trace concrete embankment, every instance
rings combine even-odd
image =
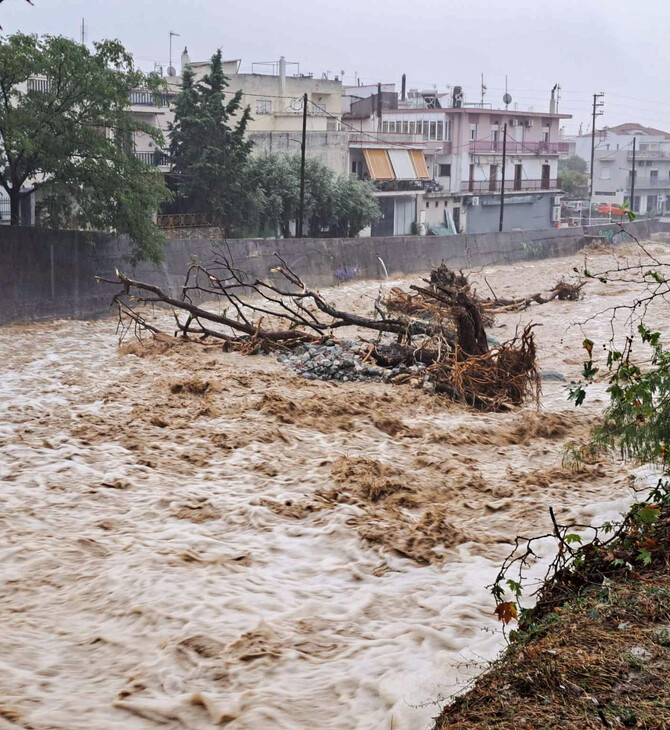
[[[162,264],[158,265],[145,262],[133,267],[126,260],[129,250],[127,238],[104,233],[0,227],[0,324],[61,318],[89,319],[107,315],[113,286],[96,283],[96,276],[113,278],[117,268],[136,278],[156,284],[179,294],[189,262],[195,258],[205,264],[211,262],[219,248],[237,266],[253,277],[272,278],[271,268],[277,264],[277,253],[312,287],[332,286],[351,279],[382,279],[388,276],[424,272],[443,260],[454,269],[571,255],[598,236],[617,241],[627,238],[617,223],[585,227],[437,237],[396,237],[333,239],[233,239],[226,241],[213,237],[185,237],[168,239]],[[670,230],[670,224],[652,220],[624,224],[626,230],[641,239],[649,238],[651,234]]]

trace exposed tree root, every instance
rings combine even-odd
[[[347,327],[376,333],[376,341],[371,343],[367,357],[384,367],[422,363],[428,366],[427,375],[437,391],[480,408],[498,410],[518,406],[528,397],[538,398],[540,383],[535,361],[535,347],[531,326],[527,327],[519,337],[492,349],[488,348],[485,325],[492,320],[479,298],[474,295],[466,276],[452,271],[442,264],[433,271],[423,286],[411,286],[412,293],[394,287],[386,299],[376,301],[374,316],[368,317],[338,309],[316,291],[310,289],[279,256],[272,282],[253,279],[233,265],[220,251],[213,264],[206,268],[196,263],[189,266],[180,298],[175,297],[155,285],[132,279],[118,272],[115,280],[106,282],[121,284],[122,288],[112,297],[118,308],[122,335],[131,328],[164,336],[135,305],[166,305],[172,309],[176,325],[175,336],[209,342],[221,341],[225,349],[234,349],[246,354],[277,349],[290,349],[306,343],[322,343],[340,328]],[[196,298],[216,301],[225,308],[216,311],[197,304]],[[394,341],[382,341],[383,335],[391,335]],[[410,381],[409,376],[396,381]]]

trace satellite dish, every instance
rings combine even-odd
[[[509,105],[512,101],[512,97],[509,93],[505,93],[503,97],[503,102],[506,104],[504,105]]]

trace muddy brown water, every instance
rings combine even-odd
[[[2,650],[0,654],[0,728],[249,728],[428,728],[442,698],[461,690],[504,644],[487,587],[515,535],[547,532],[551,504],[561,519],[588,522],[610,518],[626,506],[636,474],[631,466],[606,460],[573,473],[561,464],[565,441],[583,438],[606,403],[602,383],[579,412],[566,402],[565,382],[545,382],[541,411],[483,415],[409,387],[380,384],[309,382],[285,371],[274,358],[224,354],[219,347],[130,343],[119,349],[113,320],[12,326],[0,330],[0,360],[3,364],[0,410],[0,531]],[[542,367],[575,379],[580,372],[584,334],[600,344],[608,338],[609,318],[604,316],[582,328],[570,324],[631,298],[630,290],[590,282],[580,302],[555,302],[500,317],[490,333],[504,341],[524,322],[535,321]],[[489,268],[473,273],[484,292],[484,275],[499,297],[545,290],[584,262],[575,257]],[[337,303],[370,312],[380,284],[355,282],[328,293]],[[611,256],[594,252],[590,266],[605,266]],[[651,324],[665,325],[663,312],[650,312]],[[406,286],[412,279],[383,284]]]

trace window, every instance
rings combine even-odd
[[[444,138],[444,122],[440,121],[438,122],[437,123],[437,139],[439,140],[443,140]]]
[[[657,181],[658,179],[658,170],[650,170],[650,181]]]
[[[407,121],[403,121],[402,125],[403,129],[402,130],[405,134],[409,133],[409,122]]]
[[[548,143],[550,138],[550,128],[547,126],[543,128],[542,133],[542,141],[546,143]]]
[[[412,121],[410,122],[409,123],[409,133],[411,134],[415,134],[416,132],[416,122]]]
[[[451,139],[451,122],[446,120],[445,125],[445,140],[450,141]]]
[[[451,164],[439,164],[439,177],[451,177]]]
[[[432,140],[436,140],[437,138],[436,129],[437,131],[437,123],[435,122],[430,122],[430,132],[429,139]]]
[[[383,132],[387,133],[389,130],[389,123],[388,121],[384,121],[383,123],[382,121],[382,132]]]
[[[477,125],[475,124],[470,124],[470,140],[472,141],[476,141],[477,137]]]
[[[429,135],[429,122],[427,121],[423,121],[422,125],[423,129],[423,138],[427,140]]]
[[[256,102],[256,115],[267,115],[272,114],[272,104],[271,100],[258,99]]]
[[[391,121],[390,123],[389,121],[389,132],[394,133],[396,132],[396,123],[395,121]]]

